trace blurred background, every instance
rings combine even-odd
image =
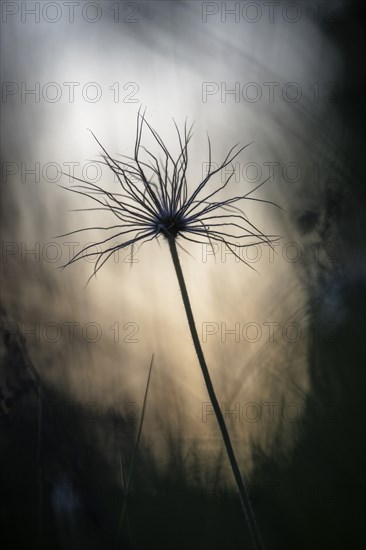
[[[359,2],[178,2],[153,0],[148,2],[3,2],[1,18],[2,114],[2,302],[0,394],[2,510],[4,549],[17,544],[40,548],[251,548],[234,484],[191,340],[167,244],[154,241],[134,250],[120,250],[86,286],[97,258],[85,258],[63,270],[58,269],[87,244],[101,241],[101,231],[56,237],[79,228],[116,223],[111,216],[79,211],[94,205],[86,198],[67,192],[73,175],[118,192],[112,173],[98,163],[100,148],[88,130],[92,130],[111,155],[133,155],[138,108],[145,107],[147,119],[176,156],[179,147],[174,124],[195,123],[189,151],[188,182],[192,191],[207,174],[209,133],[213,162],[220,164],[233,144],[254,142],[235,160],[236,174],[227,193],[241,195],[269,179],[253,196],[282,206],[283,211],[263,202],[247,201],[242,205],[250,220],[265,233],[283,235],[273,252],[266,246],[249,248],[243,257],[255,270],[240,262],[222,245],[213,256],[210,246],[186,244],[179,252],[203,348],[242,472],[248,483],[262,538],[267,549],[364,548],[364,440],[362,436],[364,383],[364,313],[365,293],[362,158],[364,105],[360,94],[363,8]],[[154,358],[144,416],[142,411],[152,353]],[[144,130],[143,145],[156,150],[151,134]],[[131,468],[131,482],[126,499],[126,482]]]

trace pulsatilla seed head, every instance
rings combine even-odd
[[[94,244],[86,246],[71,259],[63,268],[85,257],[96,255],[95,246],[100,248],[91,278],[117,250],[129,247],[163,237],[176,240],[179,246],[180,239],[201,244],[221,243],[226,246],[236,257],[251,267],[235,250],[261,244],[267,244],[273,247],[272,243],[281,237],[274,235],[265,235],[250,221],[238,204],[245,200],[273,204],[272,202],[251,196],[254,192],[264,185],[269,178],[245,193],[237,191],[225,199],[218,199],[219,191],[227,190],[235,170],[233,161],[249,144],[237,150],[238,143],[231,148],[223,162],[217,168],[211,161],[211,143],[208,137],[208,173],[200,183],[189,193],[186,176],[188,163],[188,145],[192,136],[192,126],[188,131],[186,122],[182,134],[174,121],[180,148],[178,156],[174,158],[160,136],[150,125],[139,108],[137,119],[137,125],[134,152],[132,157],[121,155],[125,160],[119,160],[111,156],[93,134],[102,151],[102,159],[99,163],[107,166],[111,171],[118,182],[116,191],[111,192],[94,183],[72,176],[79,183],[66,189],[93,200],[98,205],[94,208],[87,208],[83,210],[107,211],[114,216],[115,223],[106,227],[87,227],[59,236],[63,237],[84,231],[96,230],[108,232],[106,238]],[[142,132],[145,125],[151,133],[159,150],[159,157],[141,145]],[[232,169],[224,182],[209,190],[208,185],[212,177],[219,173],[230,164]],[[141,157],[141,149],[145,153],[143,161]]]
[[[183,218],[177,214],[169,214],[163,215],[158,217],[156,223],[157,229],[162,235],[168,239],[175,239],[179,234],[185,230],[185,223]]]

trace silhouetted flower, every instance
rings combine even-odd
[[[112,235],[94,244],[90,244],[74,255],[66,265],[70,265],[81,258],[96,255],[95,246],[101,247],[94,268],[93,277],[116,250],[157,239],[162,236],[169,240],[182,239],[200,244],[218,242],[226,246],[242,262],[247,263],[235,249],[266,243],[270,245],[276,239],[275,235],[265,236],[246,216],[237,203],[244,200],[272,203],[262,199],[251,197],[268,179],[244,194],[218,200],[217,194],[226,188],[235,172],[232,162],[248,145],[238,149],[238,144],[231,148],[226,157],[219,167],[213,169],[211,157],[211,144],[208,136],[209,157],[207,174],[189,196],[186,176],[188,163],[188,145],[192,135],[192,127],[188,130],[185,122],[183,136],[175,123],[180,149],[178,157],[174,159],[158,133],[151,127],[139,110],[137,120],[137,131],[133,158],[122,155],[125,161],[113,159],[94,135],[103,152],[101,164],[108,166],[118,181],[119,187],[118,192],[110,192],[96,184],[74,177],[80,184],[65,188],[69,190],[92,199],[98,203],[98,207],[83,210],[104,211],[112,212],[119,223],[108,227],[89,227],[70,232],[59,236],[61,237],[93,229],[111,231]],[[148,127],[163,154],[163,158],[159,158],[141,146],[142,133],[144,124]],[[233,168],[223,183],[208,191],[207,186],[212,177],[229,165]],[[139,156],[141,148],[145,151],[149,160],[142,161]],[[119,243],[110,244],[117,239],[121,239]]]
[[[236,257],[245,262],[233,247],[243,248],[265,243],[269,245],[278,238],[274,235],[265,236],[246,216],[237,203],[243,200],[270,202],[251,196],[265,181],[243,195],[235,195],[227,199],[217,200],[217,194],[226,188],[235,172],[232,162],[247,146],[237,149],[237,144],[231,148],[221,165],[213,170],[211,158],[211,145],[208,137],[209,154],[208,173],[189,196],[187,183],[188,149],[192,127],[188,131],[185,123],[183,137],[175,123],[180,149],[178,157],[174,159],[158,133],[151,127],[139,110],[134,154],[133,158],[123,156],[127,161],[120,161],[112,158],[96,138],[103,151],[103,164],[107,165],[115,175],[120,185],[119,192],[110,192],[95,184],[74,178],[82,183],[71,188],[75,193],[94,199],[99,206],[91,210],[110,211],[120,223],[107,227],[91,227],[68,233],[64,236],[91,229],[112,231],[113,235],[96,244],[104,247],[98,254],[92,277],[117,250],[163,237],[168,241],[196,353],[219,426],[235,480],[238,487],[243,511],[255,549],[263,548],[261,537],[242,474],[239,468],[224,419],[212,383],[200,342],[177,250],[178,240],[182,239],[196,243],[211,243],[218,242],[227,246]],[[148,126],[164,157],[160,159],[141,145],[143,125]],[[230,164],[233,170],[222,184],[209,191],[207,186],[210,179]],[[71,264],[83,257],[96,255],[90,251],[94,244],[85,247],[65,265]],[[147,155],[148,162],[140,160],[139,154],[141,147]],[[120,243],[110,246],[110,241],[122,238]]]

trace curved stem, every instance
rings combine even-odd
[[[264,548],[254,514],[243,479],[241,475],[228,432],[213,386],[200,343],[187,290],[176,247],[175,238],[168,239],[171,255],[178,280],[188,321],[196,353],[199,361],[206,386],[221,433],[238,489],[242,506],[255,550]]]

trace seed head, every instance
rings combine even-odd
[[[179,144],[179,155],[174,158],[160,136],[149,124],[140,108],[138,112],[134,153],[132,157],[121,155],[124,160],[113,158],[93,134],[102,151],[100,164],[106,165],[116,177],[117,192],[111,192],[100,186],[82,179],[72,177],[80,183],[66,189],[95,201],[98,206],[82,210],[109,211],[119,223],[105,227],[87,227],[58,236],[62,237],[84,231],[97,230],[110,231],[111,235],[95,244],[102,249],[97,254],[97,259],[91,277],[95,276],[107,260],[118,250],[161,238],[176,240],[179,247],[182,240],[203,244],[209,243],[213,247],[214,241],[223,244],[239,259],[251,267],[238,253],[234,248],[244,248],[264,243],[270,245],[280,237],[273,235],[265,235],[250,221],[238,204],[245,200],[267,203],[277,206],[272,202],[253,197],[252,194],[266,183],[269,178],[244,194],[234,195],[229,198],[218,200],[219,192],[227,188],[235,172],[233,161],[250,143],[238,149],[238,144],[234,145],[218,168],[213,168],[211,157],[211,143],[208,136],[208,173],[190,195],[186,178],[188,163],[188,145],[192,137],[192,125],[188,130],[185,122],[182,134],[174,121]],[[142,135],[145,126],[150,131],[160,151],[159,157],[141,145]],[[224,182],[208,191],[208,182],[230,164],[231,170]],[[72,257],[65,267],[84,257],[95,256],[94,245],[88,245]],[[141,161],[141,148],[148,157]],[[118,244],[110,244],[118,239]]]

